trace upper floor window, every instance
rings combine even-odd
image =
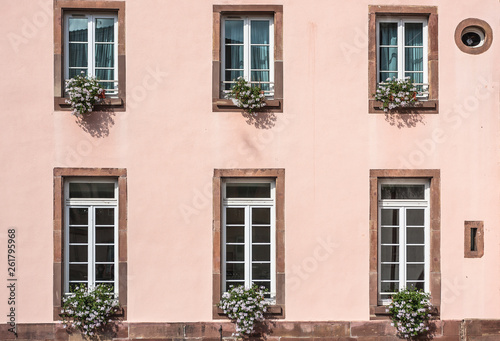
[[[277,112],[283,112],[283,5],[213,5],[213,11],[212,96],[212,111],[241,111],[226,95],[230,90],[238,77],[244,77],[247,81],[263,90],[266,97],[266,111]]]
[[[381,17],[377,19],[377,51],[378,55],[377,74],[377,82],[381,83],[394,77],[399,79],[410,78],[420,93],[422,98],[428,98],[428,71],[427,44],[428,38],[427,19],[423,18],[405,18]]]
[[[369,113],[384,113],[383,103],[374,99],[373,95],[376,91],[379,84],[393,78],[402,79],[410,77],[420,93],[417,96],[418,103],[400,113],[410,112],[414,114],[423,113],[435,114],[439,112],[438,31],[438,15],[436,6],[391,6],[369,5],[368,49]]]
[[[100,81],[101,87],[106,90],[106,95],[117,95],[118,91],[118,39],[118,34],[117,15],[113,14],[65,13],[65,26],[64,44],[66,53],[64,63],[65,79],[67,80],[76,76],[82,73],[89,76],[97,77]]]
[[[243,77],[253,85],[259,86],[264,92],[267,98],[273,97],[274,93],[274,67],[273,63],[274,43],[274,30],[273,17],[228,16],[223,18],[221,37],[223,42],[221,77],[222,82],[221,91],[222,89],[221,97],[224,98],[226,93],[229,91],[238,77]]]

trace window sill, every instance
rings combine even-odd
[[[370,320],[388,320],[391,318],[389,313],[387,312],[388,308],[388,306],[382,305],[381,306],[377,306],[373,307],[374,310],[372,316],[370,316]],[[432,315],[431,319],[435,320],[439,320],[440,318],[440,314],[439,307],[433,307],[431,311],[431,315]]]
[[[270,305],[272,306],[268,306],[267,311],[268,312],[264,313],[265,318],[270,319],[283,319],[284,317],[284,310],[282,306],[278,305]],[[228,319],[227,315],[224,312],[221,308],[217,307],[216,309],[217,319]]]
[[[233,112],[237,111],[241,112],[245,111],[243,109],[239,108],[233,104],[232,100],[228,99],[213,99],[213,112]],[[266,105],[264,108],[264,112],[283,112],[283,99],[273,99],[271,100],[266,100]]]
[[[402,114],[438,114],[439,112],[438,100],[427,100],[423,101],[418,101],[416,105],[412,107],[406,108],[397,109],[397,113]],[[374,100],[369,100],[369,114],[386,114],[382,108],[382,102]],[[392,113],[390,111],[386,113]]]
[[[105,98],[97,105],[95,105],[95,112],[100,110],[105,111],[111,109],[117,109],[117,111],[125,111],[124,102],[122,98]],[[54,97],[54,109],[57,111],[71,111],[70,105],[65,102],[66,98],[62,97]]]

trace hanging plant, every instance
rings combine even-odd
[[[242,108],[250,113],[260,110],[266,105],[265,99],[264,92],[260,87],[251,85],[242,77],[238,77],[230,92],[226,97],[230,98],[237,107]]]
[[[83,71],[78,75],[71,79],[67,80],[65,90],[69,97],[65,102],[71,105],[72,113],[74,115],[83,115],[92,112],[95,104],[105,97],[105,90],[101,88],[96,78],[86,76]]]
[[[395,78],[387,78],[385,82],[379,84],[375,94],[373,94],[375,100],[382,102],[383,111],[387,112],[394,109],[413,106],[417,101],[417,89],[409,77],[402,79]]]

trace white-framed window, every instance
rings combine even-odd
[[[263,90],[266,97],[274,97],[274,18],[271,16],[260,16],[230,15],[222,18],[221,33],[222,50],[221,57],[221,62],[222,98],[229,91],[238,77],[243,77],[252,84],[258,86]]]
[[[429,79],[428,74],[428,22],[427,18],[406,17],[377,17],[377,75],[377,83],[383,83],[389,78],[395,77],[399,79],[410,78],[422,94],[418,97],[428,98]]]
[[[242,285],[248,288],[253,283],[267,288],[270,293],[268,297],[273,301],[276,296],[276,243],[275,222],[276,218],[275,199],[275,180],[269,179],[225,179],[222,185],[222,260],[221,264],[222,282],[222,291],[227,291],[231,285],[235,286]]]
[[[106,95],[118,95],[118,19],[117,14],[107,13],[97,13],[65,12],[64,17],[64,76],[66,80],[74,77],[82,72],[86,75],[97,77],[100,81],[101,86],[106,90]]]
[[[70,293],[73,287],[81,284],[91,287],[100,284],[106,284],[114,287],[114,293],[118,295],[118,186],[117,181],[110,179],[71,178],[64,182],[64,199],[65,203],[64,214],[64,293]]]
[[[429,292],[430,259],[430,194],[429,181],[424,179],[380,179],[378,187],[378,220],[378,275],[378,298],[379,304],[388,304],[392,295],[401,289],[414,287]]]

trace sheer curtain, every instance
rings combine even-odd
[[[114,80],[114,43],[115,39],[114,34],[114,18],[96,18],[94,23],[95,25],[95,76],[100,80]],[[114,82],[101,82],[102,86],[106,89],[114,89]]]
[[[394,22],[395,23],[380,23],[379,28],[379,42],[380,48],[379,52],[380,62],[380,70],[379,81],[382,82],[389,78],[398,77],[398,24]]]
[[[251,81],[257,84],[264,90],[270,90],[269,82],[270,80],[270,63],[269,56],[270,42],[269,33],[269,20],[251,20]]]
[[[243,53],[244,49],[244,20],[226,20],[225,25],[225,80],[230,81],[234,80],[243,75],[244,65]],[[224,87],[225,91],[231,89],[232,83],[225,83]]]
[[[423,27],[422,23],[405,23],[405,76],[410,77],[414,83],[423,83]]]

